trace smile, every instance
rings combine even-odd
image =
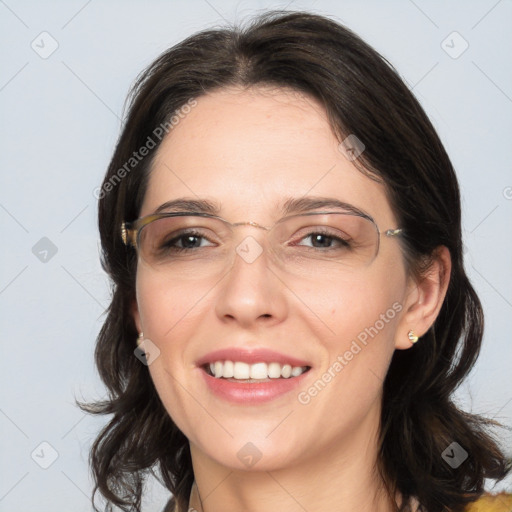
[[[299,376],[311,368],[308,366],[292,366],[289,364],[281,364],[277,362],[258,362],[254,364],[249,364],[244,362],[227,360],[225,361],[216,361],[205,365],[205,371],[211,376],[217,378],[232,379],[247,382],[259,382],[282,378],[287,379]]]

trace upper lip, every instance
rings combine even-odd
[[[231,347],[210,352],[196,361],[197,366],[201,366],[218,361],[225,361],[244,362],[248,364],[263,362],[269,363],[276,362],[282,365],[288,364],[294,367],[312,366],[306,361],[268,349],[262,348],[256,348],[250,349],[238,347]]]

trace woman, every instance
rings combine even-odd
[[[115,284],[110,311],[97,342],[96,362],[111,399],[86,407],[90,412],[114,415],[93,446],[91,460],[98,489],[109,502],[127,510],[140,510],[144,478],[152,469],[174,496],[166,510],[215,512],[279,510],[396,511],[463,511],[482,503],[485,479],[503,480],[511,466],[489,429],[497,423],[459,410],[451,399],[454,390],[474,365],[482,340],[483,311],[463,268],[459,189],[452,165],[426,114],[389,64],[355,34],[329,19],[308,13],[272,12],[261,16],[245,29],[208,30],[191,37],[166,52],[143,73],[134,87],[129,113],[100,193],[99,221],[105,268]],[[509,511],[510,496],[498,495],[493,504]]]

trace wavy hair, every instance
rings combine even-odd
[[[96,345],[95,360],[101,377],[108,390],[108,400],[78,405],[90,413],[112,416],[93,444],[90,460],[95,480],[94,498],[99,491],[107,501],[107,509],[140,510],[145,481],[149,474],[157,475],[174,496],[171,505],[185,511],[194,478],[188,441],[162,405],[146,367],[133,356],[138,334],[130,310],[135,296],[136,252],[122,243],[120,223],[138,218],[154,156],[161,141],[161,127],[172,130],[171,117],[191,100],[221,88],[274,87],[297,91],[318,100],[324,107],[334,134],[341,140],[354,133],[367,147],[358,160],[361,172],[385,184],[388,200],[407,236],[403,250],[411,272],[421,276],[439,246],[446,246],[451,254],[452,272],[446,297],[436,322],[412,350],[395,351],[384,383],[378,468],[391,497],[398,490],[404,499],[396,511],[408,512],[410,498],[418,499],[421,509],[429,512],[460,511],[484,492],[485,479],[502,480],[511,469],[511,461],[504,453],[494,433],[495,421],[460,410],[451,396],[473,366],[479,354],[483,333],[483,309],[463,267],[459,187],[452,164],[426,113],[391,65],[362,39],[333,19],[307,12],[267,11],[244,25],[200,31],[166,51],[138,77],[129,95],[128,111],[99,195],[99,227],[102,249],[102,265],[112,280],[112,299]],[[441,453],[455,440],[470,456],[455,470],[442,459]],[[155,147],[140,162],[129,159],[151,140]]]

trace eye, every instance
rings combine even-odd
[[[301,243],[293,244],[296,245],[309,246],[315,248],[323,248],[327,249],[342,248],[351,248],[349,237],[345,238],[335,234],[329,230],[325,229],[320,229],[318,230],[312,231],[306,235],[301,237],[299,241],[308,240],[309,238],[310,244]]]
[[[166,237],[164,239],[159,245],[159,251],[176,252],[189,251],[191,250],[214,245],[204,234],[196,230],[187,230],[177,235],[173,233]]]

